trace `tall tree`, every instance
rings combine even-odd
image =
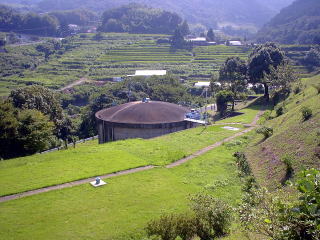
[[[191,33],[189,27],[189,26],[186,20],[184,20],[180,27],[181,33],[183,36],[186,36],[190,34]]]
[[[285,55],[283,51],[274,43],[267,43],[262,45],[257,46],[249,56],[248,71],[250,82],[254,84],[259,83],[264,84],[265,93],[264,95],[267,101],[269,101],[269,81],[265,76],[271,73],[272,69],[276,70],[279,66],[283,64],[285,60]]]
[[[237,98],[238,93],[241,92],[245,91],[247,84],[247,67],[246,62],[238,57],[231,57],[227,58],[224,64],[220,67],[219,74],[219,80],[221,83],[225,83],[224,86],[231,90],[234,95],[234,98]],[[233,102],[233,111],[234,109],[234,100]]]
[[[212,42],[215,41],[215,35],[212,28],[211,27],[207,33],[207,37],[206,35],[207,42],[208,41]]]

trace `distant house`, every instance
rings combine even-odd
[[[229,46],[242,46],[243,45],[241,41],[227,41],[229,42]]]
[[[198,37],[194,38],[186,38],[185,40],[192,43],[195,46],[204,46],[215,45],[218,43],[214,42],[208,42],[206,38],[204,37]]]
[[[197,82],[197,84],[196,82],[194,86],[200,88],[205,87],[205,88],[210,86],[210,82]]]
[[[134,75],[128,75],[128,77],[141,76],[147,77],[156,76],[164,76],[168,73],[167,72],[166,70],[136,70]]]

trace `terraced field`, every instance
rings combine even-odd
[[[172,51],[169,44],[156,44],[157,39],[168,37],[163,35],[108,34],[105,34],[101,40],[95,40],[93,34],[77,36],[72,37],[72,45],[75,47],[62,55],[57,54],[50,57],[46,63],[39,64],[39,66],[33,70],[24,70],[20,73],[0,78],[0,94],[5,95],[9,93],[11,89],[20,86],[37,83],[56,89],[60,88],[82,77],[86,77],[93,80],[107,81],[114,77],[120,77],[132,74],[138,69],[166,69],[170,73],[189,80],[209,79],[214,71],[216,71],[225,59],[230,56],[239,56],[246,59],[249,50],[242,47],[213,46],[205,47],[195,47],[192,52],[185,50]]]
[[[184,50],[172,51],[169,44],[157,44],[157,40],[161,38],[167,38],[170,36],[160,35],[114,34],[104,34],[102,40],[96,40],[94,34],[83,34],[72,37],[71,45],[74,47],[61,55],[57,54],[50,56],[49,60],[45,63],[41,57],[36,68],[23,69],[24,63],[13,67],[20,71],[12,71],[11,75],[0,78],[0,95],[6,95],[13,89],[17,87],[33,84],[41,84],[54,89],[58,89],[71,83],[83,77],[93,80],[100,81],[106,81],[110,80],[114,77],[121,77],[132,74],[138,69],[166,69],[171,74],[176,75],[191,82],[202,80],[209,80],[213,72],[218,70],[227,57],[238,56],[243,59],[246,59],[251,49],[247,47],[240,47],[219,45],[215,46],[204,46],[196,47],[191,51]],[[282,47],[288,56],[292,59],[295,70],[304,77],[309,76],[308,69],[304,66],[298,66],[298,62],[304,57],[310,46],[299,46],[287,45]],[[30,57],[38,57],[33,45],[32,46],[11,48],[10,53],[17,54],[18,51],[32,53]],[[4,58],[8,59],[8,54],[0,53],[0,58]]]

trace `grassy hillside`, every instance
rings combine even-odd
[[[193,153],[205,147],[234,134],[236,132],[222,129],[223,125],[221,126],[200,127],[148,140],[136,139],[116,142],[98,145],[96,141],[79,145],[74,149],[72,149],[45,154],[39,154],[27,157],[14,159],[0,162],[0,195],[6,195],[57,184],[123,170],[148,165],[157,165],[162,166],[180,159]],[[235,125],[241,129],[241,126]]]
[[[286,166],[283,162],[283,158],[287,155],[291,159],[295,172],[304,168],[313,167],[320,168],[319,154],[320,134],[320,107],[319,109],[320,96],[317,91],[312,85],[316,85],[320,86],[320,75],[307,79],[302,79],[304,90],[297,94],[292,93],[289,98],[283,102],[279,103],[277,107],[284,106],[286,112],[277,118],[274,110],[271,115],[272,119],[265,122],[266,126],[273,127],[274,131],[273,136],[262,142],[261,136],[257,136],[253,145],[246,151],[251,164],[254,170],[255,175],[261,185],[272,187],[276,186],[285,180],[286,170]],[[312,116],[309,120],[303,121],[301,110],[304,106],[309,107],[312,111]]]
[[[159,168],[134,174],[108,179],[108,185],[102,188],[94,189],[88,184],[81,185],[76,187],[54,191],[7,202],[0,203],[0,215],[1,235],[6,239],[71,239],[110,239],[114,240],[143,239],[145,226],[148,221],[164,213],[179,212],[187,208],[189,195],[201,191],[208,192],[234,205],[241,199],[241,185],[232,155],[236,151],[246,143],[247,138],[241,137],[233,142],[217,148],[204,155],[176,168],[171,169]]]

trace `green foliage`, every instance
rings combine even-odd
[[[284,114],[285,110],[285,107],[282,105],[278,106],[277,105],[276,112],[276,116],[278,117]]]
[[[32,85],[34,86],[30,86],[23,88],[19,88],[12,91],[9,97],[10,101],[12,101],[14,107],[22,109],[35,109],[42,112],[44,114],[49,116],[51,121],[57,122],[63,118],[62,108],[59,100],[55,92],[44,87],[36,85]]]
[[[227,58],[224,64],[220,67],[219,74],[219,80],[220,82],[225,84],[225,88],[232,91],[235,97],[240,97],[240,94],[246,91],[247,85],[247,66],[246,62],[238,57],[231,57]],[[233,103],[233,109],[234,107],[234,101]]]
[[[15,157],[27,155],[42,151],[50,147],[50,142],[53,137],[53,123],[48,120],[50,119],[37,110],[21,110],[14,108],[10,102],[1,102],[0,107],[0,129],[1,133],[0,138],[0,156],[5,159]]]
[[[46,14],[40,15],[33,13],[21,14],[10,8],[2,5],[0,7],[0,29],[3,31],[8,32],[12,31],[21,33],[38,35],[47,36],[55,36],[57,32],[58,24],[56,19]]]
[[[74,9],[76,10],[60,11],[54,11],[49,13],[49,15],[54,17],[58,20],[61,25],[61,23],[68,24],[84,25],[89,25],[91,21],[96,21],[98,18],[97,14],[88,10],[84,9]]]
[[[202,240],[212,240],[224,236],[229,233],[229,231],[232,219],[232,210],[229,205],[220,200],[213,198],[211,195],[200,193],[191,197],[191,209],[194,214],[186,213],[175,215],[174,214],[161,216],[159,220],[153,220],[148,223],[146,230],[149,237],[155,235],[161,237],[161,240],[173,240],[179,237],[183,240],[190,240],[197,235]]]
[[[148,236],[152,236],[155,235],[160,236],[162,240],[175,240],[177,236],[177,223],[178,225],[177,219],[175,215],[163,215],[165,216],[161,216],[159,220],[154,220],[148,223],[146,230]]]
[[[320,53],[319,49],[313,48],[311,48],[308,52],[304,59],[305,63],[311,66],[320,66]]]
[[[99,28],[100,31],[109,32],[118,32],[141,33],[146,33],[171,34],[182,22],[182,20],[177,14],[162,10],[159,9],[149,8],[145,6],[136,4],[131,4],[129,5],[123,6],[115,9],[109,10],[103,13],[102,24]]]
[[[279,66],[283,64],[285,56],[283,51],[274,43],[265,43],[267,44],[257,46],[252,52],[249,57],[248,69],[248,73],[251,83],[263,83],[265,90],[265,96],[268,101],[269,97],[268,80],[264,77],[272,73],[272,71],[276,70]]]
[[[220,114],[222,117],[225,113],[227,109],[228,105],[229,102],[233,102],[234,100],[234,95],[231,91],[221,90],[223,91],[219,91],[216,95],[216,99],[217,109],[220,113]]]
[[[315,0],[297,0],[288,7],[284,9],[259,31],[256,38],[257,38],[258,42],[262,42],[275,41],[280,43],[289,44],[319,44],[320,40],[319,18],[320,5],[319,1]]]
[[[207,33],[207,36],[206,37],[207,41],[214,42],[212,41],[216,41],[216,38],[212,28],[211,27]]]
[[[306,239],[315,240],[320,238],[320,231],[319,227],[320,223],[319,217],[320,207],[320,191],[319,184],[320,174],[319,170],[313,169],[300,172],[296,185],[295,184],[300,194],[298,199],[294,201],[289,201],[287,197],[286,199],[270,193],[265,189],[256,190],[251,197],[251,204],[247,203],[243,203],[239,209],[240,215],[240,220],[243,227],[248,231],[264,235],[274,240],[299,239]],[[284,194],[281,191],[278,195]]]
[[[196,233],[201,240],[205,240],[214,239],[218,237],[221,237],[229,233],[230,228],[232,219],[232,209],[225,203],[220,200],[216,199],[209,195],[205,194],[197,194],[191,198],[192,204],[191,202],[191,207],[195,214],[196,228]]]
[[[268,127],[264,126],[259,128],[255,131],[259,134],[261,134],[265,137],[263,138],[266,139],[272,136],[273,134],[273,129],[272,127]]]
[[[175,50],[176,49],[191,49],[192,47],[191,43],[187,42],[184,38],[184,36],[180,28],[177,28],[174,32],[173,36],[171,38],[171,49]]]
[[[252,174],[252,171],[247,159],[244,153],[242,152],[236,152],[234,155],[235,158],[236,156],[236,163],[239,170],[241,176],[248,176]]]
[[[309,107],[305,106],[303,106],[300,110],[300,111],[302,115],[302,120],[305,121],[309,120],[312,116],[312,111]]]

